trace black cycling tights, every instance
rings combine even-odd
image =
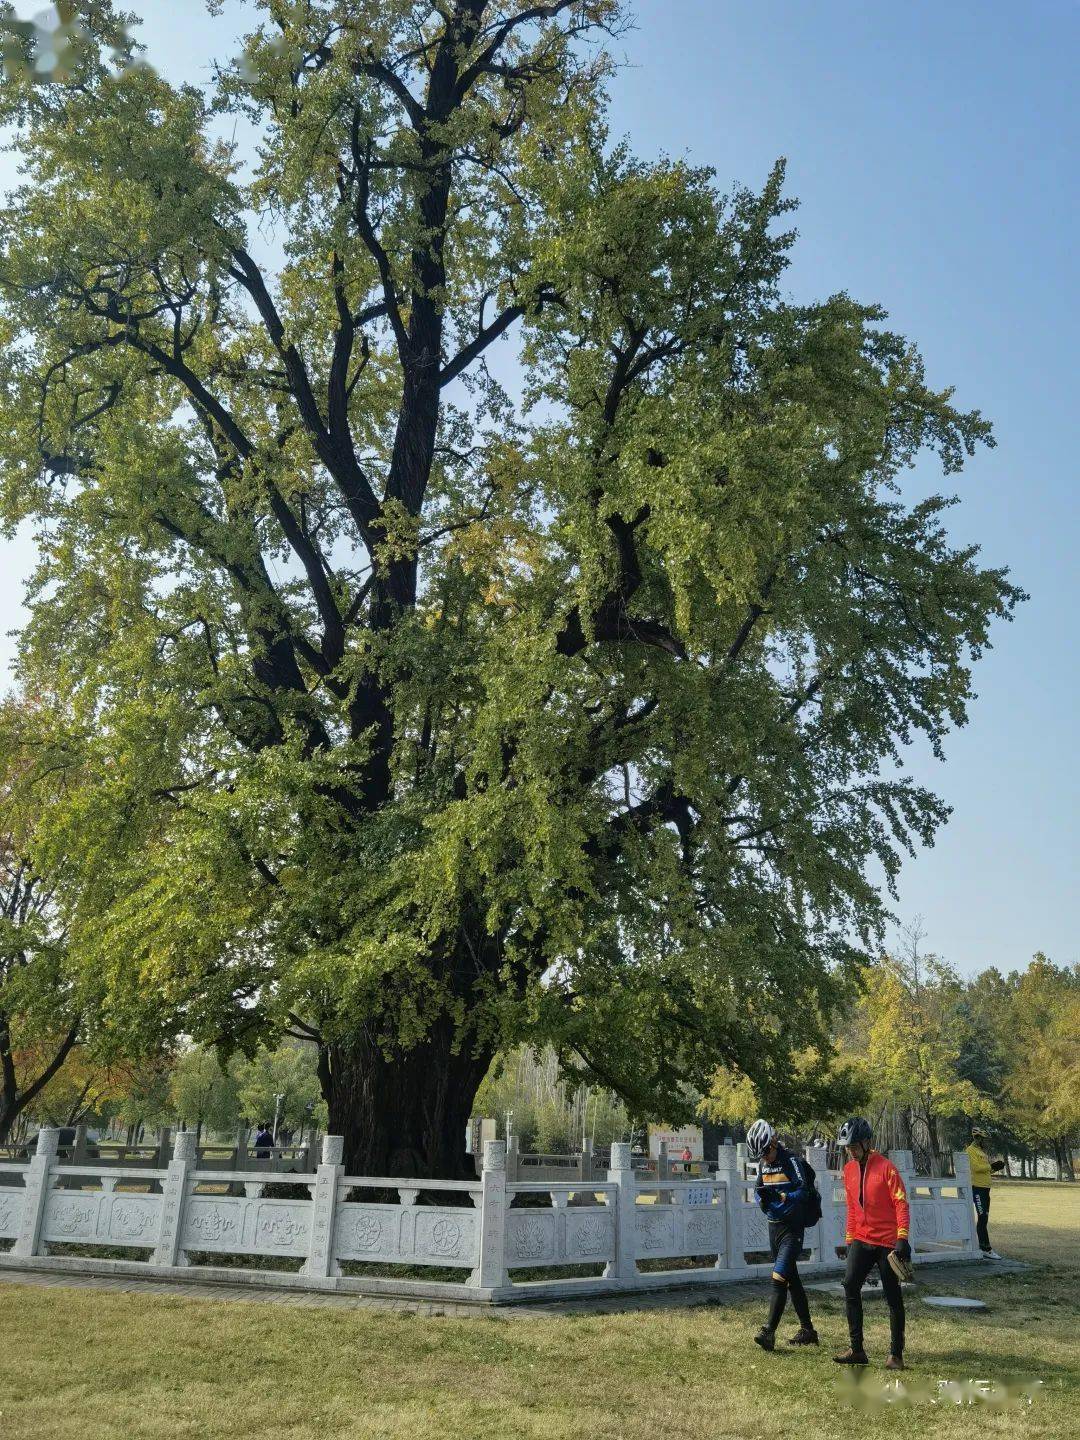
[[[887,1261],[889,1247],[868,1245],[856,1239],[849,1244],[844,1286],[851,1347],[856,1350],[863,1350],[863,1310],[861,1294],[862,1287],[871,1270],[876,1265],[880,1274],[884,1296],[889,1306],[891,1339],[891,1354],[902,1357],[904,1347],[905,1313],[901,1283]]]
[[[807,1329],[812,1328],[808,1299],[797,1269],[793,1269],[789,1283],[773,1278],[773,1295],[766,1328],[775,1331],[779,1325],[786,1304],[789,1289],[793,1306],[803,1327]]]

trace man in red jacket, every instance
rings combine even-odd
[[[847,1262],[844,1284],[851,1348],[833,1357],[839,1364],[862,1365],[869,1363],[863,1341],[862,1287],[872,1268],[877,1267],[890,1313],[891,1346],[885,1369],[902,1371],[905,1334],[905,1311],[900,1281],[888,1259],[893,1252],[901,1261],[910,1262],[909,1207],[903,1181],[892,1162],[872,1148],[872,1130],[864,1118],[854,1118],[843,1123],[837,1141],[848,1150],[849,1159],[843,1170],[847,1205]]]

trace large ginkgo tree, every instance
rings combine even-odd
[[[34,518],[42,542],[21,666],[51,703],[86,782],[66,789],[45,830],[80,876],[68,939],[102,1019],[130,1047],[179,1033],[229,1048],[299,1033],[318,1044],[323,1091],[352,1172],[461,1174],[466,1117],[494,1052],[521,1039],[544,1040],[642,1113],[672,1117],[721,1062],[778,1101],[792,1083],[790,1055],[814,1050],[883,923],[883,894],[904,850],[932,838],[946,808],[900,772],[900,750],[920,732],[935,745],[967,716],[971,662],[1020,592],[946,535],[943,498],[905,504],[896,481],[924,447],[953,472],[990,430],[927,383],[918,351],[848,294],[796,304],[780,285],[791,245],[779,166],[759,192],[720,193],[709,170],[637,159],[604,128],[610,42],[626,20],[614,0],[260,0],[257,31],[230,43],[205,90],[169,84],[167,55],[137,64],[110,4],[73,5],[51,80],[29,26],[11,30],[1,118],[14,125],[24,176],[0,218],[0,477],[8,523]]]

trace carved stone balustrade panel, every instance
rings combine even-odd
[[[338,1205],[333,1254],[338,1261],[363,1261],[473,1268],[479,1261],[480,1218],[475,1208],[432,1206],[370,1204],[348,1202]]]
[[[181,1246],[185,1250],[217,1251],[227,1253],[306,1256],[310,1237],[312,1207],[310,1202],[255,1198],[214,1197],[195,1194],[189,1196],[184,1211]]]
[[[555,1210],[531,1209],[507,1209],[506,1264],[508,1269],[549,1265],[556,1263]]]
[[[13,1239],[19,1234],[23,1209],[23,1189],[9,1188],[0,1188],[0,1238]]]
[[[161,1219],[162,1196],[158,1195],[118,1193],[109,1186],[99,1191],[51,1191],[45,1201],[41,1235],[45,1243],[86,1243],[152,1249],[156,1245]]]

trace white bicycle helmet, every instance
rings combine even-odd
[[[773,1143],[775,1139],[775,1130],[769,1122],[763,1119],[758,1119],[749,1129],[746,1142],[748,1154],[752,1160],[760,1160]]]

